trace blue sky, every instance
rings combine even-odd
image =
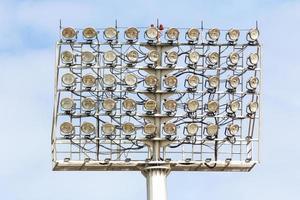
[[[157,17],[166,26],[198,26],[202,19],[206,26],[226,28],[234,27],[247,28],[252,27],[257,19],[259,21],[263,46],[264,89],[263,104],[263,123],[261,149],[261,162],[251,173],[205,173],[201,172],[185,173],[171,173],[168,178],[169,200],[213,199],[236,200],[299,199],[300,173],[298,167],[300,163],[300,152],[298,124],[300,107],[298,82],[300,73],[298,57],[300,13],[300,1],[274,1],[268,0],[240,1],[236,0],[218,1],[189,0],[181,1],[138,0],[120,1],[76,1],[58,0],[32,1],[0,0],[0,22],[1,26],[0,37],[0,89],[1,95],[0,102],[1,140],[0,191],[1,199],[12,200],[42,200],[112,199],[134,200],[146,199],[146,190],[144,177],[140,173],[128,172],[51,172],[50,135],[53,103],[55,42],[58,38],[59,18],[66,25],[82,27],[89,25],[100,27],[111,26],[116,18],[124,26],[130,25],[144,26],[155,22]]]

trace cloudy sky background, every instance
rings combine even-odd
[[[169,200],[216,199],[232,200],[299,199],[300,173],[298,168],[300,161],[299,131],[298,129],[300,105],[299,80],[299,61],[300,1],[260,0],[243,2],[238,0],[216,1],[193,0],[177,1],[144,0],[118,1],[76,1],[58,0],[32,1],[0,0],[0,95],[0,122],[1,126],[0,165],[0,191],[1,199],[10,200],[51,200],[108,199],[137,200],[146,199],[145,179],[140,173],[126,172],[51,172],[50,136],[53,102],[55,43],[58,38],[59,19],[63,20],[64,24],[77,27],[93,26],[102,27],[113,25],[116,18],[122,26],[144,26],[155,22],[157,17],[166,26],[198,26],[203,19],[206,26],[226,28],[234,27],[249,28],[259,21],[263,46],[264,89],[263,108],[264,120],[262,133],[261,154],[262,163],[249,173],[171,173],[168,178]]]

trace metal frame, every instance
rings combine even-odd
[[[52,133],[51,137],[53,170],[58,171],[141,171],[147,179],[148,191],[148,200],[167,199],[166,188],[166,178],[170,171],[235,171],[246,172],[251,170],[259,161],[259,138],[261,114],[261,106],[258,113],[252,118],[248,117],[245,112],[244,98],[255,99],[261,104],[261,87],[251,95],[245,88],[245,79],[250,77],[247,73],[245,53],[249,48],[256,49],[260,56],[260,62],[256,69],[251,70],[251,74],[258,76],[261,84],[261,51],[260,44],[251,44],[245,43],[232,45],[227,43],[207,44],[204,40],[204,34],[207,30],[203,26],[199,28],[202,37],[197,44],[181,43],[180,42],[171,44],[160,40],[157,44],[150,44],[146,42],[139,42],[132,44],[125,42],[110,43],[97,41],[92,43],[82,42],[68,43],[61,40],[56,44],[55,87]],[[82,137],[80,129],[76,126],[76,136],[72,139],[65,138],[59,134],[58,126],[62,119],[69,118],[70,121],[80,125],[83,121],[92,116],[83,112],[80,103],[85,94],[96,99],[98,103],[103,99],[103,95],[120,99],[127,95],[135,95],[135,100],[139,99],[135,94],[141,95],[145,98],[153,98],[157,103],[157,113],[153,115],[145,114],[139,106],[134,117],[139,125],[136,137],[130,139],[122,135],[122,130],[117,130],[115,138],[109,139],[101,134],[101,128],[102,120],[114,121],[121,124],[130,117],[122,111],[122,100],[117,102],[116,113],[112,118],[98,108],[93,116],[96,127],[95,137],[91,138]],[[187,123],[209,118],[204,110],[205,102],[211,98],[224,104],[224,97],[231,99],[241,99],[241,106],[235,119],[239,123],[240,131],[233,142],[223,137],[218,137],[212,140],[204,136],[205,126],[204,120],[200,123],[201,132],[188,141],[182,133],[178,133],[178,137],[169,139],[164,136],[161,126],[165,122],[176,118],[181,122]],[[179,80],[179,87],[174,91],[168,91],[162,87],[164,75],[172,73],[182,73],[193,74],[206,73],[210,75],[214,72],[216,76],[223,77],[223,73],[232,74],[241,73],[240,89],[235,94],[229,94],[224,88],[220,88],[215,94],[208,94],[205,87],[206,76],[200,76],[201,83],[196,92],[192,92],[185,90]],[[141,80],[143,74],[152,73],[157,77],[160,83],[155,92],[144,89],[140,86],[134,91],[125,91],[122,84],[118,84],[115,91],[111,92],[104,90],[98,81],[96,89],[91,92],[83,88],[80,77],[88,70],[100,78],[108,71],[116,76],[119,83],[124,77],[124,73],[134,73]],[[217,67],[213,69],[207,68],[203,56],[194,70],[189,69],[179,62],[174,68],[166,67],[163,59],[166,51],[175,47],[183,54],[193,49],[205,56],[211,47],[221,55]],[[197,120],[193,119],[186,120],[186,114],[182,109],[174,116],[166,115],[161,107],[163,99],[178,95],[182,96],[178,102],[180,106],[185,105],[183,101],[188,97],[196,98],[202,103],[201,108],[195,116]],[[156,69],[147,67],[143,61],[133,67],[126,66],[122,56],[134,45],[138,51],[156,49],[160,56]],[[80,56],[80,52],[87,48],[95,52],[97,60],[93,67],[83,66],[78,62],[71,66],[61,65],[60,54],[64,48],[68,48]],[[60,86],[60,76],[65,71],[75,73],[79,80],[75,85],[79,86],[72,92]],[[115,68],[103,65],[101,58],[103,52],[102,48],[110,48],[119,53],[119,60]],[[60,111],[59,101],[66,93],[77,102],[76,114],[71,115]],[[222,55],[234,51],[238,51],[240,55],[240,61],[235,71],[228,70]],[[145,120],[153,122],[159,128],[154,138],[147,138],[141,133]],[[221,124],[231,123],[229,117],[223,113],[218,113],[213,117],[216,122]],[[180,28],[182,33],[188,29]],[[116,25],[117,30],[124,30]],[[179,147],[169,148],[174,145]],[[179,131],[185,130],[179,127]],[[143,119],[144,123],[139,121]]]

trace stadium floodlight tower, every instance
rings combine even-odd
[[[259,136],[261,115],[260,111],[261,55],[258,26],[246,30],[232,29],[204,28],[203,23],[199,27],[183,28],[166,27],[158,24],[138,29],[134,27],[121,28],[116,25],[110,27],[97,29],[90,27],[82,29],[60,26],[61,37],[56,46],[55,83],[55,102],[53,116],[52,140],[53,171],[141,171],[147,181],[148,200],[167,200],[166,178],[170,171],[250,171],[259,160]]]

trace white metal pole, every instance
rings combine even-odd
[[[169,172],[169,169],[165,167],[161,166],[157,167],[151,167],[147,168],[144,172],[145,178],[146,176],[147,188],[147,200],[167,200],[167,176]]]

